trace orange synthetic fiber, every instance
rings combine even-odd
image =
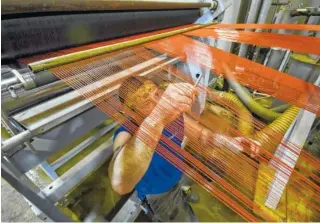
[[[268,33],[241,31],[230,30],[216,29],[207,29],[204,28],[184,33],[187,35],[201,37],[209,37],[215,39],[219,39],[248,44],[261,46],[264,47],[278,47],[291,50],[300,53],[310,53],[320,55],[320,37],[299,36],[299,35],[286,34]],[[314,47],[318,45],[319,47]]]
[[[196,40],[191,39],[182,35],[177,35],[173,37],[145,44],[145,46],[153,50],[175,57],[178,57],[185,62],[187,57],[195,63],[199,64],[204,67],[211,69],[216,74],[231,78],[244,85],[270,95],[281,100],[305,109],[317,114],[320,115],[320,88],[312,84],[297,78],[252,61],[224,51],[214,47],[211,47]],[[227,74],[221,62],[222,61],[233,73],[233,77]]]
[[[256,177],[259,165],[256,161],[244,154],[235,152],[221,145],[217,142],[211,140],[205,144],[189,142],[189,151],[183,150],[166,137],[162,136],[162,140],[173,149],[169,151],[161,147],[156,151],[175,165],[187,175],[197,182],[245,219],[249,221],[261,221],[255,215],[250,212],[254,209],[259,209],[259,205],[253,201],[253,196],[255,189]],[[103,111],[112,118],[124,124],[127,129],[133,133],[137,127],[136,123],[141,123],[143,117],[139,114],[130,110],[125,116],[118,112],[123,110],[123,106],[113,95],[117,93],[114,87],[119,85],[123,79],[122,78],[134,75],[138,75],[151,69],[156,65],[160,65],[165,62],[155,55],[142,47],[136,47],[130,49],[100,56],[77,62],[52,69],[52,72],[98,106]],[[179,71],[173,66],[168,65],[156,71],[148,73],[149,77],[158,82],[166,79],[169,73],[174,76],[172,83],[181,81],[193,83],[191,79],[185,74]],[[228,126],[231,131],[229,135],[233,137],[241,136],[235,126],[231,126],[214,114],[209,122],[203,123],[199,120],[201,124],[212,131],[223,135],[224,133],[217,129],[217,126]],[[301,188],[311,188],[311,190],[317,192],[318,187],[308,179],[301,176],[301,181],[293,181]],[[263,153],[259,158],[260,163],[267,163],[272,157],[272,153],[268,152],[265,148],[260,148]],[[223,104],[210,90],[200,85],[198,91],[206,91],[211,100]],[[153,143],[147,132],[141,136],[141,140],[148,144]],[[274,175],[268,175],[261,181],[264,185],[268,185]],[[255,129],[261,129],[266,125],[255,119],[254,123]],[[214,173],[217,169],[225,171],[222,177]],[[304,196],[301,192],[293,187],[289,187],[299,196]],[[289,149],[296,148],[285,143],[281,143]],[[276,219],[267,215],[266,220],[272,221]],[[155,61],[144,67],[143,64],[149,61]],[[294,170],[294,175],[300,176],[298,172]],[[319,195],[317,193],[313,198],[318,199]],[[243,167],[245,167],[244,171],[238,171]],[[284,175],[287,170],[283,170]],[[141,69],[134,68],[139,66]],[[224,107],[228,108],[227,103]],[[231,112],[233,108],[229,108]],[[197,158],[200,154],[201,158]],[[191,155],[198,154],[198,156]]]
[[[320,31],[320,27],[319,25],[315,25],[295,24],[215,24],[217,25],[212,25],[207,27],[207,28],[212,29],[212,28],[216,29],[217,28],[222,29],[220,28],[231,29],[276,29],[295,30],[303,31],[307,30],[314,31]]]
[[[258,64],[190,39],[182,35],[180,35],[141,46],[106,54],[75,62],[51,69],[53,73],[89,100],[110,117],[123,124],[133,135],[145,117],[135,111],[127,109],[125,114],[121,113],[125,107],[119,102],[117,89],[123,80],[131,76],[145,76],[157,83],[167,80],[171,83],[186,82],[195,84],[189,75],[179,70],[167,55],[185,61],[187,52],[189,60],[211,69],[217,74],[222,74],[228,77],[228,73],[221,64],[227,65],[239,82],[254,89],[271,94],[282,100],[287,99],[290,103],[294,102],[302,107],[308,107],[319,106],[319,89],[307,83],[283,73],[275,71]],[[285,149],[290,150],[298,156],[299,146],[287,141],[281,141],[284,135],[279,131],[275,130],[271,133],[273,138],[262,147],[257,145],[261,152],[259,156],[251,158],[245,153],[238,152],[213,138],[205,142],[198,140],[189,142],[187,150],[183,150],[164,135],[161,136],[162,141],[172,149],[167,149],[161,144],[156,151],[192,179],[199,184],[246,220],[251,221],[274,221],[278,220],[271,214],[267,213],[262,216],[258,216],[252,212],[263,208],[263,204],[256,203],[254,199],[257,183],[263,185],[261,191],[267,195],[269,185],[274,176],[274,165],[282,165],[280,173],[287,177],[292,169],[291,180],[287,186],[287,192],[299,197],[305,197],[305,191],[313,194],[305,203],[314,214],[319,214],[320,190],[320,182],[317,173],[320,169],[320,160],[304,150],[298,158],[306,163],[312,164],[313,170],[303,167],[294,170],[273,155],[274,149],[280,143]],[[230,137],[228,142],[237,142],[235,137],[244,137],[238,130],[235,122],[230,123],[215,114],[210,114],[207,119],[197,118],[198,123],[215,134]],[[199,84],[198,91],[206,93],[208,102],[220,105],[232,113],[235,120],[240,119],[232,106],[221,99],[210,89]],[[139,139],[150,146],[155,143],[148,131],[140,130]],[[264,129],[267,125],[254,117],[252,123],[255,132]],[[315,99],[310,104],[306,105],[306,98],[311,97],[307,88],[313,89]],[[265,165],[268,170],[262,177],[257,177],[260,165]],[[251,139],[245,138],[244,149],[248,151],[248,143]],[[145,48],[151,48],[161,53],[160,55]],[[174,133],[174,127],[168,126],[168,131]],[[199,133],[194,129],[189,129],[195,136]],[[190,112],[190,117],[198,117]],[[271,159],[275,161],[272,164],[268,163]],[[301,94],[304,100],[298,98]],[[175,125],[182,125],[181,121]],[[293,95],[281,95],[297,93]],[[259,81],[263,78],[263,82]]]

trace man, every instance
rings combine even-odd
[[[114,134],[114,155],[109,168],[109,172],[113,189],[118,193],[122,195],[130,192],[134,189],[137,190],[139,199],[147,201],[154,215],[154,219],[160,221],[197,221],[190,206],[185,200],[179,184],[182,174],[182,172],[155,151],[157,147],[162,146],[169,150],[169,146],[163,142],[161,137],[165,137],[181,147],[189,140],[196,142],[218,140],[228,146],[229,140],[225,137],[214,135],[210,130],[206,129],[187,115],[196,99],[197,89],[189,83],[180,83],[170,84],[163,93],[152,81],[142,77],[131,77],[123,82],[118,92],[120,100],[126,107],[125,113],[136,114],[136,119],[122,125]],[[239,143],[230,145],[242,151],[240,140]]]

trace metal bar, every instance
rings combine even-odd
[[[12,98],[11,95],[2,95],[2,104],[8,111],[9,112],[15,110],[24,108],[27,106],[40,101],[48,98],[54,95],[61,93],[66,92],[71,89],[70,87],[66,85],[63,81],[58,81],[32,90],[26,91],[16,91],[17,97],[16,99]]]
[[[1,87],[2,91],[7,90],[7,88],[11,85],[17,84],[19,81],[17,77],[9,77],[11,78],[2,79],[1,82]]]
[[[134,222],[142,210],[140,206],[141,202],[138,198],[137,196],[137,192],[135,190],[130,197],[126,202],[121,208],[111,221],[112,222]]]
[[[80,183],[91,173],[102,165],[107,159],[111,157],[113,153],[112,144],[112,138],[102,144],[87,156],[66,172],[60,177],[45,188],[42,191],[44,194],[51,202],[56,203],[61,199],[71,190]]]
[[[11,149],[21,144],[22,144],[27,141],[31,140],[34,135],[33,135],[31,131],[27,130],[26,130],[14,136],[3,142],[1,142],[1,150],[4,152],[6,152]]]
[[[279,70],[279,71],[284,72],[285,69],[288,63],[290,57],[291,51],[289,50],[287,50],[283,59],[280,65]]]
[[[272,0],[264,0],[262,4],[261,9],[259,13],[259,16],[257,22],[258,24],[262,24],[266,22],[267,17],[272,3]],[[254,61],[256,61],[259,55],[260,49],[260,47],[256,47],[255,52],[253,58]],[[260,32],[263,30],[261,29],[257,29],[256,32]]]
[[[93,106],[88,100],[84,100],[77,103],[59,112],[55,113],[47,119],[39,121],[29,129],[24,131],[5,141],[1,143],[2,145],[2,151],[7,151],[13,148],[18,145],[30,140],[35,136],[39,134],[43,133],[57,126],[67,120],[87,110]]]
[[[261,6],[261,0],[252,0],[251,3],[250,8],[248,14],[248,16],[246,20],[246,23],[251,24],[256,22],[258,16],[259,10]],[[248,49],[248,45],[246,44],[241,44],[238,55],[242,57],[246,57],[247,55]],[[252,31],[250,30],[245,30],[248,31]]]
[[[208,8],[203,8],[202,16],[195,21],[194,23],[197,24],[206,24],[211,22],[223,13],[224,13],[226,9],[230,7],[232,5],[231,0],[226,1],[224,2],[220,0],[216,1],[212,1],[212,7]],[[214,12],[211,11],[215,10],[214,11]]]
[[[116,122],[113,123],[103,128],[95,134],[91,136],[82,142],[71,150],[55,161],[51,164],[52,168],[55,170],[62,166],[65,163],[73,157],[78,154],[93,143],[99,138],[114,128],[117,124]]]
[[[1,121],[2,125],[8,132],[11,136],[13,136],[19,133],[17,129],[15,128],[14,127],[10,121],[8,116],[7,113],[3,107],[1,110]]]
[[[276,149],[275,156],[283,162],[280,163],[273,159],[270,162],[271,165],[275,166],[275,175],[269,187],[265,201],[265,206],[270,207],[268,208],[276,209],[294,168],[298,159],[303,146],[307,138],[312,127],[313,123],[317,116],[317,115],[311,112],[301,109],[297,117],[291,125],[284,137],[283,141],[289,142],[295,145],[299,146],[299,150],[293,151],[289,150],[281,145]],[[320,86],[320,75],[314,85]],[[287,170],[286,166],[291,167]]]
[[[294,168],[300,154],[301,150],[293,152],[281,146],[278,146],[277,153],[281,154],[281,150],[283,155],[280,158],[282,163],[277,162],[276,168],[276,172],[272,182],[267,193],[267,196],[265,201],[265,205],[270,208],[276,209],[282,195],[289,180],[291,174]],[[312,125],[316,117],[316,114],[310,112],[303,109],[300,112],[297,118],[294,122],[295,123],[289,131],[291,130],[291,133],[285,140],[300,146],[302,147],[308,135]],[[288,165],[292,169],[288,169],[284,166]]]
[[[170,9],[189,9],[205,7],[211,7],[213,2],[207,1],[207,2],[196,0],[174,0],[176,1],[168,0],[102,0],[91,1],[83,0],[57,0],[53,1],[49,0],[27,0],[23,1],[17,0],[2,0],[2,15],[9,14],[27,13],[44,12],[50,12],[73,11],[97,11],[106,10],[110,11],[119,10],[147,10]]]
[[[199,25],[195,25],[191,27],[185,28],[164,33],[149,36],[123,42],[87,50],[73,53],[44,60],[32,63],[28,65],[33,72],[38,72],[47,69],[66,64],[85,59],[103,54],[134,46],[153,41],[190,31],[208,26],[214,23],[209,23],[207,24]]]
[[[53,180],[56,180],[58,177],[57,173],[56,173],[54,168],[53,170],[53,167],[46,161],[43,162],[39,165],[42,170]]]
[[[44,213],[53,221],[60,222],[71,222],[72,220],[60,212],[58,208],[52,203],[48,200],[43,198],[24,185],[10,174],[3,168],[1,168],[1,176],[15,189],[31,202]]]

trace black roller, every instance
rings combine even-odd
[[[199,17],[199,9],[192,10],[149,11],[142,11],[134,12],[130,11],[122,12],[112,12],[100,13],[80,14],[58,15],[18,18],[2,20],[1,25],[2,30],[1,34],[2,40],[2,60],[9,60],[57,50],[86,44],[90,43],[132,35],[145,32],[178,26],[192,23]]]

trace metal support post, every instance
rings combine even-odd
[[[299,146],[299,150],[293,151],[289,150],[281,145],[280,144],[275,153],[275,157],[281,160],[281,162],[273,159],[270,161],[270,165],[275,166],[275,175],[267,193],[265,201],[265,206],[270,207],[268,208],[276,209],[278,204],[287,184],[298,159],[303,146],[308,136],[316,116],[314,113],[301,109],[297,117],[291,125],[284,137],[283,142],[289,142],[295,145]],[[320,75],[314,85],[320,86]],[[287,170],[286,166],[291,167]]]
[[[42,170],[53,180],[56,180],[58,177],[57,173],[56,173],[54,168],[46,161],[43,162],[39,165]]]

